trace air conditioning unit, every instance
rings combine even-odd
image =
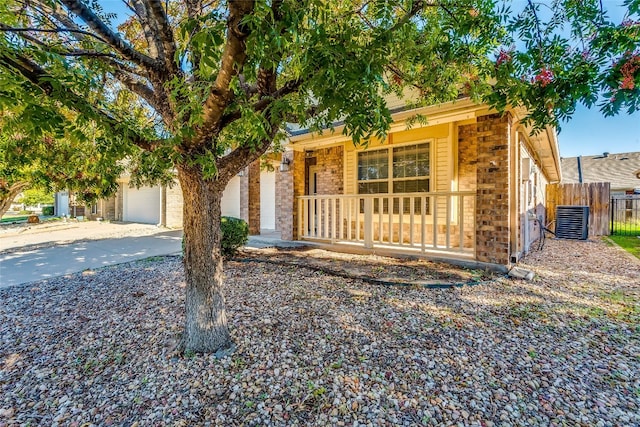
[[[557,238],[586,240],[588,238],[589,216],[589,206],[557,206],[556,211],[556,228],[555,233]]]

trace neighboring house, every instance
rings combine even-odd
[[[221,203],[222,215],[242,218],[248,221],[250,225],[250,233],[257,234],[275,231],[277,227],[276,222],[276,208],[277,200],[276,193],[278,160],[274,160],[269,168],[261,168],[259,162],[252,165],[231,180],[225,189]],[[109,206],[113,206],[112,216],[106,214],[105,219],[131,222],[151,223],[173,228],[182,226],[183,212],[183,200],[180,185],[177,181],[171,187],[162,186],[130,188],[128,176],[123,176],[120,180],[120,187],[115,197],[111,199]]]
[[[466,98],[454,102],[412,110],[403,109],[398,100],[393,115],[394,122],[385,141],[371,140],[366,148],[356,147],[338,125],[333,133],[312,134],[303,129],[292,131],[285,152],[272,158],[275,171],[261,170],[258,161],[232,179],[225,192],[222,203],[223,215],[238,216],[248,221],[251,234],[275,230],[286,240],[309,240],[337,250],[355,250],[389,254],[411,254],[497,266],[506,266],[520,259],[540,235],[540,226],[545,220],[545,185],[561,181],[559,153],[555,131],[551,127],[530,137],[531,129],[521,124],[522,110],[511,110],[501,115]],[[125,178],[114,202],[115,220],[136,221],[179,227],[182,222],[182,194],[179,186],[132,189]],[[408,127],[408,121],[417,114],[424,115],[429,122]]]
[[[99,200],[92,204],[86,204],[77,200],[74,193],[67,191],[59,191],[54,194],[54,215],[59,217],[84,218],[91,220],[116,220],[115,203],[115,198],[103,199]]]
[[[565,158],[561,158],[561,165],[563,172],[562,184],[566,184],[604,182],[609,182],[612,196],[628,194],[640,194],[640,152],[610,154],[606,152],[600,155]]]

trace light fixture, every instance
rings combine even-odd
[[[288,172],[290,169],[290,160],[286,157],[283,154],[282,159],[280,166],[280,172]]]

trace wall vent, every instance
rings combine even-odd
[[[556,228],[555,232],[557,238],[586,240],[588,238],[589,216],[589,206],[557,206],[556,213]]]

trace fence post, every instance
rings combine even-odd
[[[611,200],[610,219],[610,235],[613,235],[614,233],[614,220],[615,204],[615,200],[612,196]]]

